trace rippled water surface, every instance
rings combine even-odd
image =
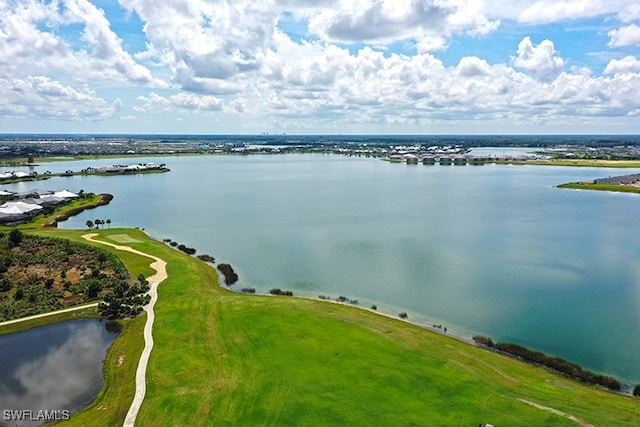
[[[640,382],[640,226],[640,195],[564,190],[554,188],[556,184],[638,171],[609,169],[502,165],[466,166],[433,166],[392,164],[375,159],[320,155],[307,155],[170,157],[143,159],[167,164],[173,171],[165,174],[104,177],[75,177],[6,186],[17,191],[36,187],[112,193],[115,197],[110,205],[86,212],[60,226],[82,228],[87,220],[111,218],[114,226],[140,226],[156,238],[171,238],[231,264],[241,277],[238,287],[250,286],[264,292],[274,287],[293,290],[297,295],[344,295],[367,306],[374,304],[391,315],[407,310],[409,318],[424,324],[440,323],[461,334],[486,334],[500,341],[512,341],[574,361],[588,369],[612,374],[629,382]],[[38,171],[53,171],[131,162],[131,160],[47,164]]]

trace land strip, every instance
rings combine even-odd
[[[154,319],[154,306],[158,298],[157,288],[159,284],[167,278],[166,262],[158,257],[139,251],[127,246],[118,245],[93,239],[99,234],[95,233],[91,233],[82,236],[84,239],[113,247],[118,250],[125,251],[153,259],[155,261],[150,265],[157,273],[147,278],[150,288],[148,293],[151,297],[150,302],[144,308],[147,315],[144,331],[145,346],[141,355],[136,372],[136,389],[133,401],[127,414],[123,425],[126,427],[133,427],[135,423],[140,407],[144,399],[146,391],[146,377],[147,367],[150,355],[153,348],[153,334],[152,334]]]
[[[141,243],[130,243],[136,250],[166,260],[169,275],[160,288],[162,296],[155,305],[154,348],[149,358],[146,395],[135,424],[140,425],[397,425],[432,425],[451,426],[479,424],[545,426],[576,426],[575,421],[517,400],[521,399],[568,414],[591,425],[637,426],[640,422],[640,407],[636,399],[578,383],[542,369],[413,325],[349,306],[295,298],[236,294],[219,287],[216,271],[204,262],[179,252],[158,241],[150,240],[141,230],[99,230],[101,241],[124,233]],[[111,348],[105,362],[105,388],[93,406],[74,416],[65,425],[122,425],[134,394],[135,367],[130,365],[142,353],[144,316],[126,322],[123,332]],[[143,271],[150,276],[149,258],[128,252],[118,252],[134,276]],[[78,239],[87,231],[48,230],[38,233]]]
[[[562,184],[557,186],[557,188],[568,189],[586,190],[601,191],[616,192],[629,193],[640,194],[640,186],[624,184],[595,183],[592,181],[587,181],[585,182],[578,182]]]
[[[0,327],[18,323],[56,315],[81,310],[98,306],[98,301],[93,303],[85,304],[54,311],[25,317],[2,322],[0,322]]]

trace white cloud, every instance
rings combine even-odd
[[[564,65],[564,60],[558,56],[552,41],[548,40],[543,40],[539,45],[535,46],[528,35],[519,43],[517,52],[518,56],[513,59],[514,66],[524,70],[544,80],[554,79],[563,69]]]
[[[162,96],[152,92],[148,97],[142,96],[138,97],[138,101],[142,103],[142,106],[134,108],[137,111],[151,112],[159,110],[164,111],[169,111],[173,108],[202,112],[213,111],[221,111],[224,107],[224,103],[222,99],[210,95],[199,96],[192,93],[187,93],[183,92],[167,97]]]
[[[415,38],[419,40],[425,37],[448,37],[453,33],[468,32],[474,34],[486,34],[494,30],[498,24],[485,18],[484,1],[452,0],[445,2],[436,0],[352,0],[340,2],[336,7],[322,9],[310,18],[309,27],[310,31],[326,40],[351,43],[364,42],[374,42],[389,43],[394,41]]]
[[[637,0],[541,0],[536,2],[520,12],[517,19],[522,23],[537,24],[589,18],[607,14],[626,14],[633,13],[637,4]]]
[[[362,130],[401,129],[406,125],[415,130],[433,123],[458,123],[475,120],[523,123],[600,115],[625,117],[638,110],[640,87],[636,57],[612,60],[605,70],[607,77],[598,76],[583,67],[568,67],[550,39],[534,44],[529,36],[522,39],[509,63],[492,64],[480,54],[462,57],[455,66],[447,66],[436,54],[464,42],[463,38],[489,34],[499,23],[498,19],[526,18],[536,10],[542,22],[608,13],[611,20],[635,15],[630,1],[540,1],[532,5],[524,0],[503,1],[439,0],[260,0],[170,0],[159,7],[156,0],[119,0],[127,13],[137,15],[143,23],[146,50],[132,55],[123,48],[127,44],[113,30],[104,12],[86,0],[63,0],[47,2],[30,0],[0,3],[0,61],[0,117],[23,117],[112,118],[123,108],[123,118],[139,113],[150,124],[177,120],[198,125],[201,132],[221,122],[227,131],[264,130],[265,124],[302,129]],[[611,43],[628,43],[635,23],[610,33]],[[288,35],[278,23],[286,21],[295,27],[296,37]],[[125,99],[124,105],[111,90],[115,86]],[[403,54],[393,52],[396,45],[405,47]]]
[[[613,59],[609,62],[604,71],[607,74],[613,74],[636,73],[640,73],[640,60],[633,56],[627,56],[619,60]]]
[[[44,76],[32,76],[22,79],[0,79],[0,97],[3,101],[0,105],[0,116],[24,116],[36,119],[58,118],[64,120],[102,120],[114,117],[123,103],[118,99],[110,103],[100,97],[86,85],[80,88],[75,88],[68,86]]]
[[[635,21],[640,19],[640,3],[636,2],[631,3],[626,5],[618,12],[617,18],[621,21],[627,23]]]
[[[149,69],[140,64],[124,49],[122,40],[112,31],[103,11],[86,0],[70,0],[46,2],[29,0],[22,2],[3,3],[0,7],[0,40],[3,40],[3,48],[0,52],[0,74],[15,76],[24,76],[37,72],[64,76],[80,81],[94,79],[163,86],[162,82],[153,78]],[[73,32],[77,26],[81,26],[81,33],[64,36],[65,32]],[[78,40],[66,40],[74,37]]]
[[[640,26],[634,25],[636,24],[632,24],[625,27],[622,27],[616,30],[612,30],[607,34],[610,38],[609,47],[635,46],[640,46]]]
[[[216,92],[215,88],[221,86],[219,81],[230,79],[242,73],[250,72],[260,67],[259,59],[261,51],[271,44],[278,12],[272,1],[256,2],[246,0],[230,2],[208,2],[200,0],[175,0],[160,7],[155,0],[122,0],[121,4],[130,12],[136,12],[146,23],[144,27],[149,43],[149,51],[146,57],[157,58],[160,64],[169,68],[172,75],[172,81],[180,87],[193,91]]]

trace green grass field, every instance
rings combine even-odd
[[[621,168],[640,168],[640,160],[615,160],[593,159],[552,159],[550,160],[529,160],[523,163],[527,164],[538,165],[561,166],[586,167],[598,167]]]
[[[592,182],[586,181],[588,182],[578,182],[563,184],[556,186],[559,188],[569,189],[592,190],[600,191],[619,192],[631,193],[640,194],[640,187],[630,185],[616,184],[597,184]]]
[[[140,230],[101,230],[98,238],[110,242],[109,235],[121,240],[124,234],[140,242],[127,245],[167,260],[169,278],[160,285],[154,329],[154,346],[147,374],[147,394],[136,423],[140,426],[254,426],[258,425],[291,426],[377,425],[476,426],[480,423],[491,423],[497,426],[578,426],[640,426],[640,400],[575,382],[518,361],[399,320],[391,319],[355,307],[305,299],[237,294],[219,288],[215,269],[162,243],[146,238]],[[105,388],[93,406],[71,418],[67,425],[122,425],[133,391],[136,357],[141,353],[143,317],[127,323],[123,333],[110,350],[105,364]],[[135,278],[141,271],[149,275],[148,259],[126,253],[123,258]],[[65,235],[78,240],[85,231],[40,230],[38,234]]]

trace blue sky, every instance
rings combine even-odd
[[[234,134],[277,133],[300,134],[503,134],[640,133],[640,4],[635,0],[508,0],[225,0],[0,0],[0,133],[208,133]]]

